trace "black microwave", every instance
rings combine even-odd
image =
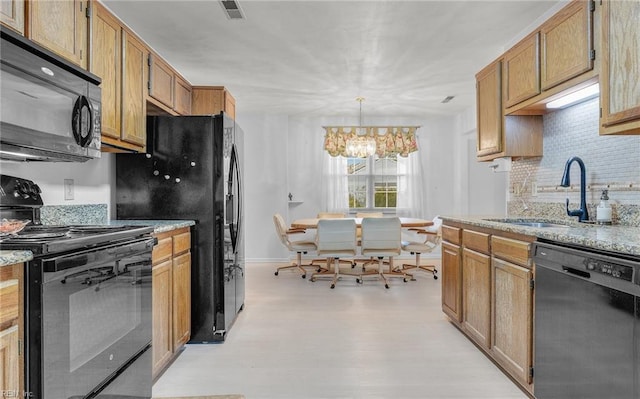
[[[0,59],[0,158],[19,161],[63,161],[82,162],[95,158],[100,158],[101,135],[101,99],[100,78],[72,64],[3,26],[1,28]]]

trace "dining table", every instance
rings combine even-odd
[[[416,228],[432,226],[434,222],[431,220],[418,218],[414,218],[400,217],[401,227],[406,228]],[[294,220],[291,224],[291,228],[306,229],[313,229],[317,228],[317,225],[320,218],[305,218]],[[346,218],[355,220],[357,226],[360,227],[363,218]]]

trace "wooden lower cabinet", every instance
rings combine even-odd
[[[452,322],[506,373],[525,390],[532,394],[534,379],[531,373],[533,366],[533,270],[531,251],[533,237],[456,222],[445,221],[443,228],[442,259],[442,309]]]
[[[462,296],[463,300],[462,319],[462,325],[465,332],[479,344],[487,349],[490,347],[491,303],[491,264],[489,256],[466,248],[462,250]]]
[[[442,270],[441,274],[442,288],[442,310],[453,320],[457,322],[462,322],[461,286],[462,282],[461,276],[462,274],[461,265],[461,251],[459,246],[446,242],[442,242]]]
[[[152,340],[153,366],[153,374],[154,378],[158,377],[168,364],[180,351],[183,346],[190,339],[191,315],[191,276],[190,229],[186,227],[154,235],[159,240],[153,251],[152,295],[153,299],[153,336]]]
[[[157,375],[171,358],[173,353],[172,338],[171,334],[172,330],[172,321],[171,317],[172,301],[172,286],[171,282],[172,272],[172,262],[170,259],[153,266],[152,273],[153,333],[152,349],[153,375]]]
[[[21,397],[25,396],[24,387],[24,359],[23,350],[24,318],[23,263],[0,267],[0,391],[4,396]]]
[[[173,343],[174,347],[179,347],[185,344],[190,338],[191,316],[191,253],[185,253],[173,259],[172,277],[173,281],[173,293],[172,297],[173,301]]]
[[[531,270],[503,260],[492,257],[492,310],[491,324],[492,338],[492,345],[491,349],[494,359],[516,379],[527,387],[531,382],[530,369],[532,365],[533,357],[532,348],[533,336],[532,303],[533,295],[531,286],[532,274]]]

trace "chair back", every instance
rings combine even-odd
[[[354,219],[320,219],[318,222],[316,240],[318,255],[324,255],[329,257],[352,256],[356,255],[356,225]]]
[[[334,218],[344,218],[346,214],[342,213],[323,212],[319,212],[317,215],[318,220],[319,219]]]
[[[274,223],[278,237],[283,245],[290,249],[290,242],[288,238],[287,231],[287,226],[281,214],[277,213],[273,216]]]
[[[362,229],[361,248],[362,254],[378,254],[378,256],[388,256],[399,255],[401,251],[401,223],[399,217],[383,218],[363,218],[361,223]]]
[[[437,215],[432,219],[433,225],[426,228],[426,230],[433,233],[437,233],[437,235],[427,235],[427,241],[437,245],[441,242],[442,234],[442,228],[443,220]]]

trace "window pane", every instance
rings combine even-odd
[[[375,176],[374,181],[374,187],[375,207],[386,208],[396,208],[397,190],[396,176],[382,175],[383,176]]]

